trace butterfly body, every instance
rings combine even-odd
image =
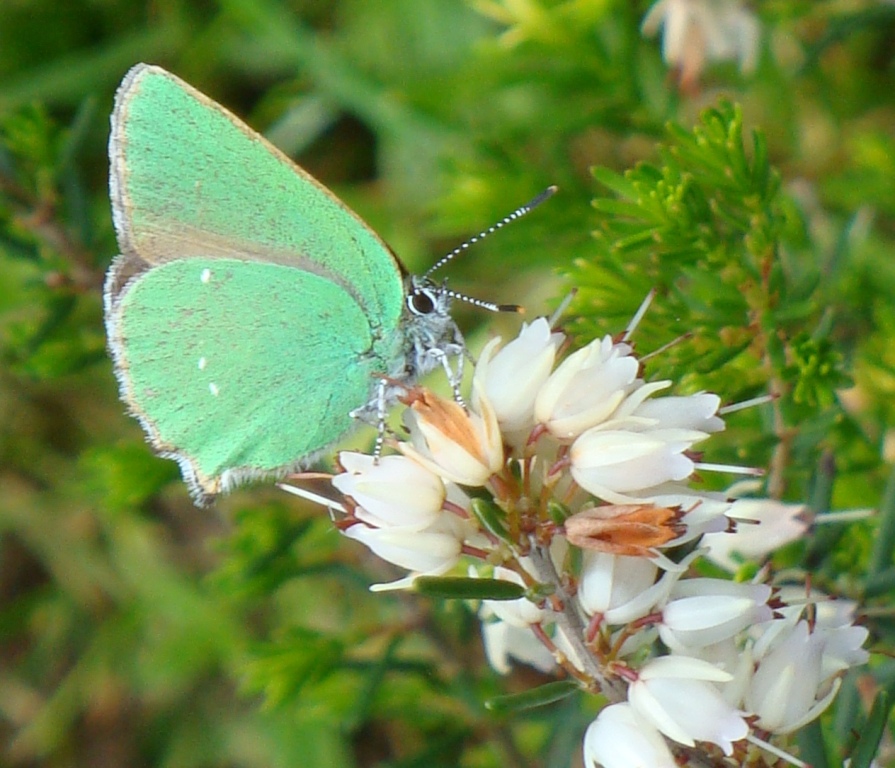
[[[405,384],[464,351],[462,339],[449,314],[450,296],[436,285],[406,277],[390,250],[361,220],[315,180],[223,108],[171,74],[156,67],[138,64],[128,74],[117,92],[110,144],[110,185],[114,222],[121,250],[106,278],[105,309],[108,339],[123,398],[143,426],[154,449],[178,462],[194,499],[201,504],[245,480],[282,475],[304,466],[353,427],[352,412],[382,408],[383,379]]]

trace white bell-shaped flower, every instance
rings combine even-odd
[[[706,62],[736,60],[743,72],[751,72],[756,66],[760,36],[760,26],[754,15],[737,0],[659,0],[649,9],[640,28],[645,36],[654,36],[662,28],[662,55],[667,64],[680,69],[682,85],[689,86],[695,84]]]
[[[407,577],[392,583],[373,585],[371,591],[410,587],[414,579],[421,575],[442,575],[452,568],[459,560],[465,538],[474,528],[450,513],[443,513],[434,523],[425,529],[375,528],[362,523],[355,524],[343,531],[345,536],[356,540],[365,545],[379,557],[411,572]]]
[[[636,492],[670,481],[683,480],[693,472],[694,462],[683,453],[696,441],[705,437],[705,433],[679,429],[655,430],[643,433],[619,430],[606,430],[596,427],[585,432],[576,439],[570,448],[571,473],[576,482],[587,491],[611,503],[623,504],[637,499]]]
[[[539,318],[532,323],[524,325],[517,338],[494,352],[501,339],[497,338],[489,342],[481,352],[475,369],[476,391],[483,392],[491,403],[498,422],[505,433],[531,429],[535,423],[534,413],[535,399],[551,371],[557,350],[563,339],[563,334],[552,333],[546,318]],[[473,398],[473,405],[478,406],[477,398]]]
[[[709,393],[699,393],[687,396],[666,396],[644,400],[631,412],[631,416],[652,421],[663,428],[675,428],[701,431],[707,433],[712,433],[724,430],[726,424],[716,415],[721,401],[717,395]]]
[[[344,471],[332,478],[332,484],[342,493],[353,498],[359,506],[355,511],[356,518],[377,528],[396,527],[419,530],[433,523],[440,515],[446,493],[444,484],[440,477],[422,465],[404,456],[392,455],[376,458],[369,455],[347,451],[339,454],[339,462]]]
[[[778,637],[773,648],[760,658],[745,698],[746,706],[758,716],[758,726],[779,734],[793,732],[815,718],[828,706],[838,689],[838,684],[824,686],[822,666],[824,638],[821,633],[811,632],[808,623],[803,620],[788,629],[783,637]]]
[[[833,677],[847,669],[868,662],[868,652],[862,648],[870,632],[864,627],[854,625],[857,604],[853,601],[844,599],[833,599],[813,588],[807,595],[804,588],[783,587],[780,592],[780,598],[786,605],[778,606],[777,611],[784,618],[761,627],[762,631],[754,637],[756,657],[763,658],[787,638],[810,606],[813,612],[811,632],[817,642],[823,642],[821,665],[821,684],[826,683]]]
[[[738,564],[737,556],[748,559],[759,559],[782,546],[801,537],[809,527],[802,519],[806,507],[801,504],[789,504],[771,499],[738,499],[731,504],[726,516],[740,521],[734,532],[708,533],[702,543],[709,548],[708,558],[730,571],[736,571]]]
[[[631,355],[632,349],[628,344],[616,344],[607,336],[573,353],[560,364],[537,394],[534,411],[536,421],[544,426],[555,436],[561,439],[572,439],[588,429],[609,419],[631,389],[635,387],[640,363]]]
[[[724,700],[714,683],[731,681],[731,675],[700,659],[682,656],[665,656],[651,660],[638,673],[638,679],[631,684],[628,691],[628,701],[640,715],[672,740],[693,747],[696,741],[706,741],[716,744],[729,756],[733,750],[732,743],[746,737],[750,730],[740,711]]]
[[[660,638],[673,650],[686,653],[688,649],[706,646],[731,638],[746,628],[773,619],[773,612],[767,603],[772,591],[768,585],[737,583],[720,579],[697,578],[678,581],[673,588],[669,602],[662,608],[662,621],[659,627]]]
[[[662,768],[677,768],[677,764],[665,740],[657,730],[627,703],[619,703],[605,707],[587,729],[584,740],[584,768]]]

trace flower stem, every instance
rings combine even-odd
[[[580,615],[575,608],[575,602],[566,592],[547,549],[534,543],[529,553],[529,561],[535,572],[536,578],[541,582],[553,585],[556,595],[559,599],[560,610],[553,610],[552,616],[558,629],[563,635],[576,656],[574,660],[593,681],[594,686],[613,703],[625,701],[626,693],[620,681],[609,678],[591,654],[585,641],[585,625]]]

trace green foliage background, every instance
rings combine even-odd
[[[774,403],[733,415],[705,458],[769,468],[766,492],[822,511],[877,507],[881,514],[855,523],[820,526],[776,561],[829,592],[867,601],[872,647],[891,654],[895,485],[889,488],[895,382],[895,5],[869,0],[765,0],[755,4],[763,25],[761,65],[750,77],[727,64],[710,67],[698,92],[679,93],[654,41],[642,39],[638,26],[649,3],[626,0],[305,0],[68,0],[0,0],[0,761],[13,766],[560,766],[574,764],[595,704],[581,697],[512,717],[484,710],[483,699],[544,682],[527,669],[500,680],[484,664],[475,618],[462,605],[367,593],[367,584],[387,577],[381,564],[335,534],[326,516],[268,488],[240,491],[206,512],[192,508],[173,463],[154,458],[118,400],[102,328],[100,287],[115,246],[109,211],[105,149],[114,87],[138,60],[161,64],[245,118],[340,195],[382,234],[413,272],[553,183],[560,195],[450,268],[451,286],[490,300],[521,303],[537,316],[576,286],[568,328],[579,341],[621,330],[649,289],[658,294],[636,337],[641,354],[685,336],[650,362],[649,375],[674,377],[679,392],[713,389],[730,402],[773,392]],[[895,668],[884,654],[874,658],[873,674],[848,680],[837,708],[802,738],[803,756],[817,766],[838,763],[860,733],[874,691],[893,687]],[[473,340],[516,325],[459,308],[459,321]]]

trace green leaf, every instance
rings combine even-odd
[[[415,591],[426,596],[450,599],[502,600],[500,601],[515,600],[525,596],[526,592],[524,587],[516,583],[501,579],[450,577],[436,577],[422,576],[413,581],[413,587]]]
[[[576,693],[580,688],[576,682],[567,680],[549,683],[520,693],[498,696],[488,699],[485,703],[486,708],[493,712],[502,714],[526,710],[547,705],[564,699]]]
[[[860,730],[860,736],[850,756],[850,768],[869,768],[878,753],[892,707],[888,693],[884,691],[880,691],[875,698],[866,722]]]
[[[484,529],[502,541],[512,541],[505,523],[505,513],[501,509],[491,502],[486,499],[480,498],[473,498],[471,501],[471,510],[476,519]]]
[[[263,693],[268,706],[279,706],[298,697],[304,688],[321,682],[339,666],[344,654],[343,642],[335,638],[328,638],[310,630],[291,628],[281,641],[259,644],[253,658],[246,666],[244,672],[244,684],[247,691]]]

